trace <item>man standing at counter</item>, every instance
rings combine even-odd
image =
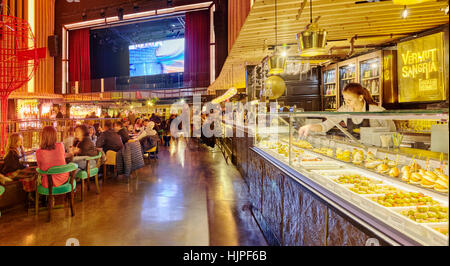
[[[391,131],[395,131],[396,129],[394,122],[390,120],[363,119],[361,118],[349,118],[346,120],[337,116],[333,116],[321,123],[302,126],[298,132],[300,137],[308,136],[310,131],[315,132],[326,132],[333,128],[337,124],[343,121],[345,124],[349,133],[354,134],[359,132],[358,128],[365,127],[387,127]],[[343,90],[343,95],[345,104],[338,109],[337,112],[380,112],[386,110],[376,103],[371,96],[369,91],[361,86],[359,83],[348,83]]]

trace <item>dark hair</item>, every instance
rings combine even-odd
[[[105,128],[110,129],[112,128],[112,124],[110,120],[106,120],[108,121],[105,121],[104,126]]]
[[[114,122],[115,127],[116,125],[120,127],[123,127],[123,123],[121,121],[118,121]]]
[[[85,125],[79,125],[75,127],[75,130],[80,129],[82,131],[83,137],[88,137],[89,135],[89,130],[87,126]]]
[[[144,119],[143,122],[149,122],[151,120],[147,119]]]
[[[45,127],[44,127],[41,135],[40,148],[40,149],[47,150],[54,150],[57,139],[57,133],[56,129],[52,126],[47,126]]]
[[[370,93],[366,88],[362,87],[362,85],[358,83],[348,83],[343,90],[343,92],[350,92],[359,96],[359,95],[363,95],[364,99],[365,100],[367,104],[377,105],[377,104],[373,99]]]

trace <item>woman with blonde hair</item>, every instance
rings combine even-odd
[[[23,136],[19,133],[13,133],[9,135],[5,151],[4,162],[3,166],[0,170],[0,173],[11,179],[18,179],[22,182],[24,191],[29,192],[34,191],[35,185],[36,172],[35,167],[30,167],[20,161],[25,155],[23,144]]]

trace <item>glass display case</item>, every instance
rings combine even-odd
[[[327,67],[323,72],[323,108],[326,111],[332,111],[337,109],[339,105],[338,101],[339,99],[339,95],[337,87],[337,70],[336,65],[332,65],[334,66]]]
[[[342,94],[342,90],[344,89],[347,84],[352,83],[358,82],[358,74],[357,76],[358,71],[357,66],[358,68],[357,60],[356,58],[350,60],[344,61],[338,64],[339,76],[339,99],[338,104],[339,102],[338,108],[343,105],[344,101]]]
[[[406,237],[422,245],[448,245],[448,172],[448,152],[440,152],[432,151],[433,144],[421,149],[413,148],[407,140],[415,136],[408,136],[406,132],[391,128],[382,128],[384,124],[399,121],[433,121],[446,127],[446,137],[448,141],[448,109],[442,110],[424,111],[420,110],[349,113],[323,112],[279,113],[263,121],[258,121],[254,146],[265,153],[279,164],[286,165],[290,169],[346,202],[347,205],[357,209],[367,219],[380,222],[392,232]],[[332,131],[311,133],[306,137],[299,138],[298,129],[303,125],[320,123],[326,120],[330,120],[338,130]],[[361,127],[357,134],[348,131],[340,122],[349,119],[355,121],[367,119],[373,127]],[[433,142],[433,131],[427,137]]]

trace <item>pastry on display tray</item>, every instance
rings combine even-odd
[[[426,206],[439,205],[440,203],[436,201],[431,197],[425,195],[421,193],[411,192],[398,192],[394,193],[387,193],[383,196],[371,197],[370,199],[385,207],[399,207],[420,206]]]
[[[441,223],[448,222],[448,207],[440,206],[419,206],[414,209],[404,210],[400,211],[401,214],[419,223]]]

